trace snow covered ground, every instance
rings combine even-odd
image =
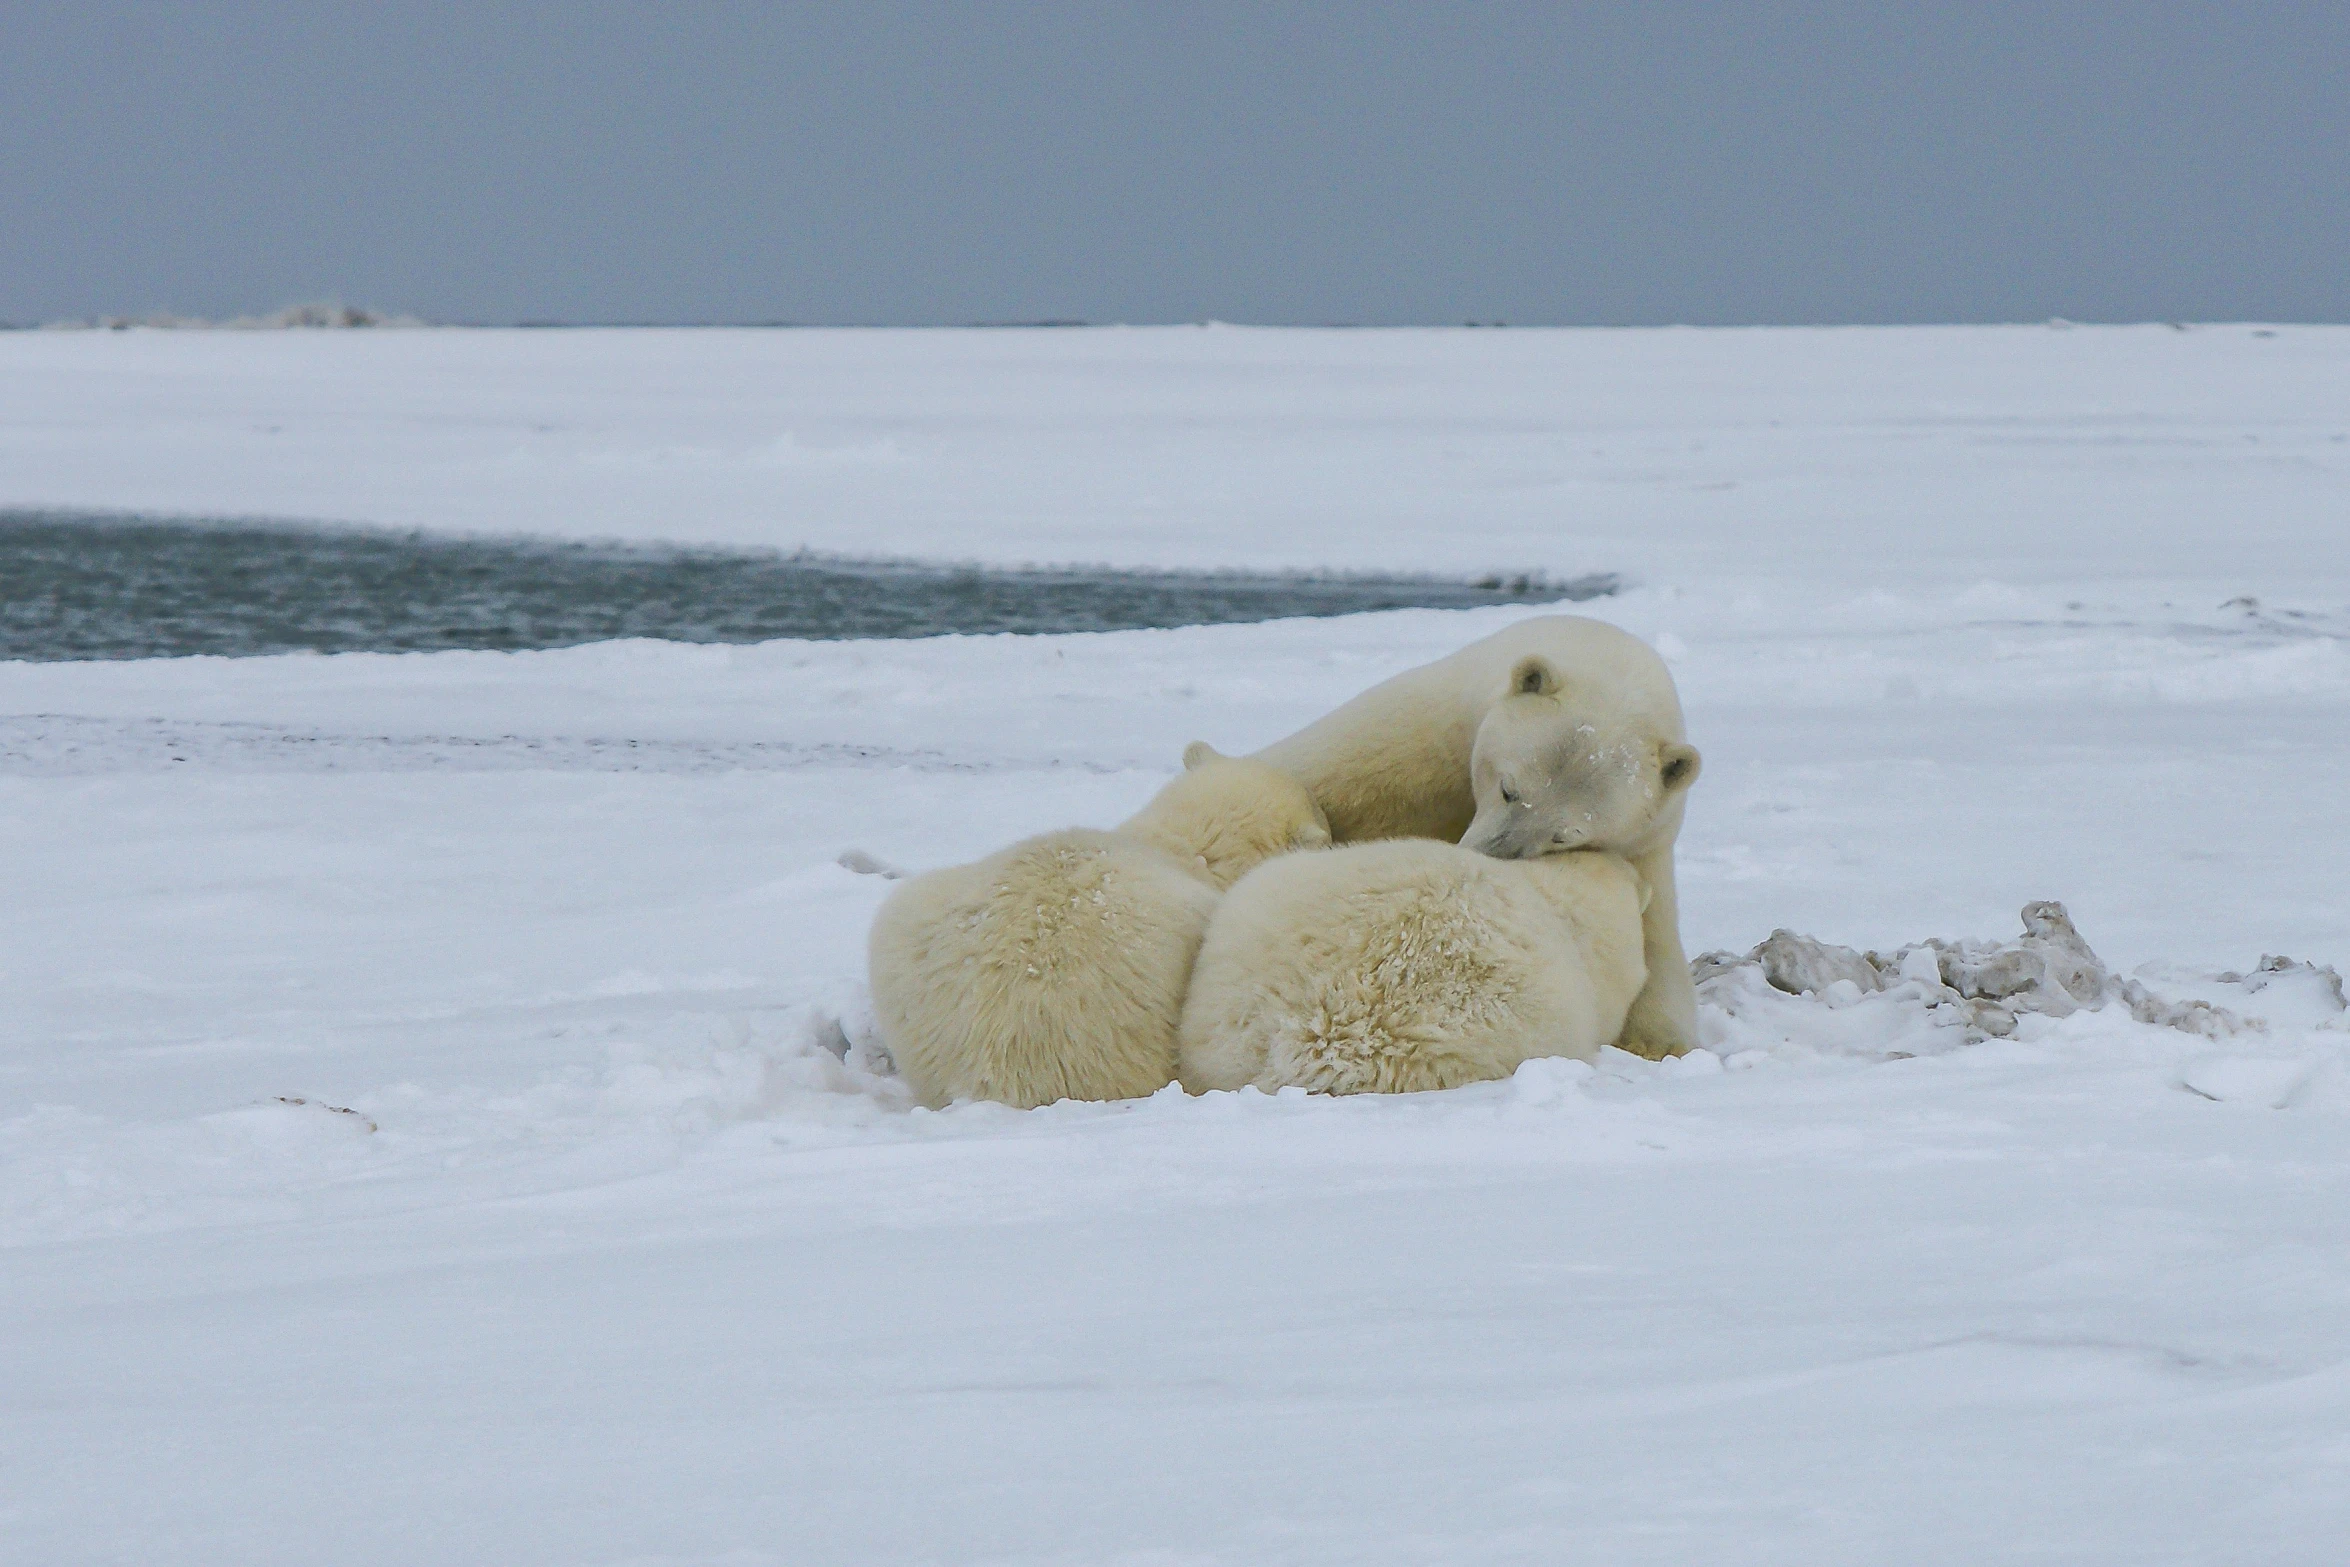
[[[1429,612],[1085,637],[0,666],[0,1558],[47,1563],[1950,1563],[2335,1563],[2350,1525],[2350,1031],[2321,977],[2226,981],[2273,953],[2342,966],[2350,939],[2350,330],[2214,327],[1997,331],[24,334],[0,336],[0,502],[219,512],[1004,560],[1625,572],[1633,588],[1593,607],[1666,653],[1706,759],[1680,861],[1690,949],[1749,947],[1780,925],[1859,947],[2014,934],[2024,901],[2058,897],[2114,968],[2268,1021],[2215,1039],[2090,1010],[1971,1046],[1903,997],[1734,995],[1688,1062],[1536,1063],[1508,1084],[1378,1102],[1242,1096],[929,1114],[821,1047],[831,1018],[860,1018],[863,926],[887,886],[834,863],[847,847],[919,866],[1138,805],[1192,737],[1248,748],[1521,612]]]

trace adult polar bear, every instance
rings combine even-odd
[[[1603,622],[1577,616],[1543,616],[1521,621],[1452,655],[1391,678],[1254,756],[1302,781],[1327,817],[1336,843],[1419,836],[1457,842],[1497,858],[1527,858],[1575,847],[1610,850],[1629,861],[1650,894],[1642,920],[1646,978],[1618,1043],[1651,1059],[1684,1053],[1697,1043],[1695,993],[1679,933],[1673,850],[1701,757],[1689,744],[1675,686],[1662,660],[1641,640]]]

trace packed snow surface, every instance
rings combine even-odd
[[[1679,861],[1689,950],[1710,950],[1701,1052],[1674,1063],[1536,1061],[1508,1082],[1392,1100],[1166,1093],[1124,1105],[916,1112],[863,1048],[862,937],[888,882],[838,863],[946,864],[1046,827],[1114,822],[1171,774],[1188,739],[1245,750],[1526,612],[1500,608],[1074,636],[0,666],[0,1560],[48,1563],[1224,1563],[2335,1563],[2350,1528],[2350,1038],[2335,977],[2350,951],[2350,331],[2213,327],[2186,331],[43,334],[0,335],[0,504],[179,510],[994,560],[1626,574],[1628,591],[1587,608],[1652,641],[1676,672],[1705,759]],[[2060,899],[2079,954],[2018,909]]]

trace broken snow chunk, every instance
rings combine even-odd
[[[2160,962],[2142,965],[2124,985],[2125,998],[2140,1015],[2166,1010],[2202,1018],[2193,1005],[2200,1002],[2220,1018],[2270,1032],[2315,1029],[2350,1032],[2350,1007],[2345,1007],[2341,978],[2335,968],[2266,955],[2252,972],[2204,972]],[[2209,1023],[2175,1024],[2196,1032],[2212,1033]]]
[[[2254,1019],[2245,1019],[2203,1000],[2168,1001],[2156,996],[2142,984],[2134,980],[2116,981],[2116,993],[2138,1021],[2213,1038],[2241,1032],[2250,1027],[2264,1026]]]
[[[2019,940],[2007,943],[1972,940],[1926,942],[1936,953],[1941,981],[1963,998],[2001,1003],[2008,1012],[2031,1011],[2057,1017],[2102,1004],[2112,987],[2111,977],[2072,924],[2062,904],[2044,901],[2026,905],[2021,914],[2026,934]]]
[[[1781,929],[1742,958],[1710,952],[1691,965],[1702,999],[1734,1017],[1752,1009],[1759,994],[1744,987],[1761,981],[1773,992],[1814,998],[1831,1011],[1892,1005],[1919,1008],[1931,1030],[1961,1029],[1967,1042],[2012,1035],[2025,1014],[2059,1017],[2119,1001],[2140,1022],[2216,1039],[2266,1025],[2200,999],[2170,1000],[2139,981],[2114,977],[2079,933],[2062,903],[2040,900],[2022,908],[2023,936],[2007,941],[1930,939],[1888,954],[1856,951]],[[2285,960],[2265,959],[2259,975],[2222,977],[2251,993],[2264,983],[2293,986],[2340,1017],[2345,1011],[2338,974]]]
[[[2018,1019],[2013,1011],[1992,1001],[1975,1001],[1964,1006],[1961,1013],[1970,1027],[1987,1036],[2005,1038],[2013,1034]]]
[[[2350,1012],[2350,999],[2346,999],[2342,975],[2330,965],[2318,965],[2273,955],[2264,955],[2255,970],[2247,974],[2223,973],[2216,977],[2220,983],[2238,986],[2249,995],[2262,994],[2267,999],[2282,1000],[2288,997],[2310,1003],[2319,1015]]]
[[[1518,1067],[1510,1080],[1512,1101],[1520,1106],[1545,1107],[1560,1104],[1576,1094],[1594,1074],[1593,1065],[1580,1059],[1542,1057],[1527,1060]]]
[[[1940,955],[1931,947],[1921,946],[1907,949],[1896,955],[1896,973],[1902,982],[1916,984],[1929,993],[1945,989],[1940,966]]]
[[[1723,950],[1705,952],[1691,961],[1693,984],[1702,985],[1719,975],[1731,972],[1752,961],[1752,955],[1742,955]]]
[[[1837,982],[1849,982],[1859,994],[1882,989],[1882,977],[1866,956],[1852,949],[1824,943],[1782,928],[1777,930],[1750,955],[1773,987],[1791,994],[1823,994]]]

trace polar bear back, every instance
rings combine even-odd
[[[1269,862],[1234,886],[1211,920],[1191,980],[1179,1035],[1178,1074],[1188,1090],[1297,1086],[1332,1093],[1419,1091],[1506,1076],[1526,1059],[1552,1054],[1589,1058],[1615,1037],[1643,980],[1640,882],[1624,861],[1610,854],[1581,853],[1508,863],[1428,840],[1367,844]]]
[[[1188,976],[1218,894],[1205,881],[1156,847],[1111,832],[1069,829],[1033,837],[976,863],[931,872],[910,881],[885,903],[873,926],[869,947],[871,983],[880,1030],[900,1073],[923,1103],[936,1107],[958,1099],[987,1099],[1025,1108],[1067,1099],[1103,1100],[1151,1093],[1172,1079],[1176,1032]]]

